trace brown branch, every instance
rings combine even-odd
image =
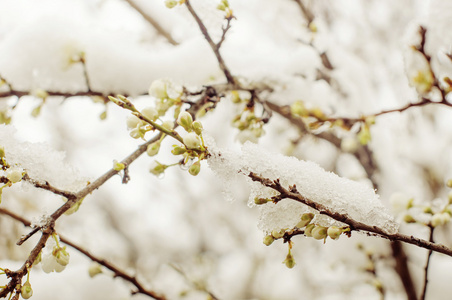
[[[178,45],[179,43],[173,39],[171,35],[151,16],[145,12],[136,4],[135,4],[133,0],[125,0],[128,4],[140,14],[150,25],[154,27],[158,34],[164,37],[170,44],[174,45]]]
[[[187,8],[195,20],[199,27],[202,33],[209,44],[216,57],[220,67],[224,74],[226,78],[228,83],[234,86],[238,84],[235,79],[232,75],[225,63],[219,51],[218,45],[212,39],[206,27],[191,5],[189,0],[185,0],[185,4]],[[222,40],[220,44],[221,46]]]
[[[219,49],[221,48],[222,44],[225,40],[226,35],[228,31],[231,27],[231,22],[233,18],[236,18],[232,16],[228,17],[227,16],[226,21],[227,21],[226,26],[222,28],[222,35],[219,41],[216,45],[216,48]]]
[[[402,245],[401,241],[392,241],[391,244],[392,254],[395,260],[396,265],[395,266],[395,270],[399,276],[402,283],[405,291],[407,295],[408,300],[417,300],[416,292],[414,284],[412,278],[411,273],[408,267],[408,259]]]
[[[320,213],[328,216],[337,221],[347,224],[352,231],[359,231],[367,233],[368,235],[375,236],[393,241],[399,241],[444,254],[452,257],[452,249],[440,244],[438,244],[411,236],[405,235],[400,233],[392,234],[387,233],[382,229],[376,226],[371,226],[355,220],[351,218],[346,214],[343,214],[332,211],[323,205],[305,197],[298,192],[295,186],[290,187],[289,190],[283,187],[279,182],[279,180],[272,180],[260,176],[251,172],[247,175],[254,181],[260,182],[263,185],[273,189],[280,193],[279,198],[283,199],[288,198],[304,204],[316,210]]]
[[[430,249],[428,252],[426,264],[424,268],[424,278],[423,289],[420,298],[420,300],[425,300],[427,290],[428,280],[428,268],[429,270],[431,256],[433,251]],[[434,242],[433,238],[434,228],[431,226],[429,226],[430,231],[429,240],[430,242]]]
[[[41,237],[31,252],[29,256],[21,268],[16,271],[9,271],[9,275],[6,276],[11,279],[10,280],[5,288],[0,291],[0,298],[5,297],[15,289],[16,285],[20,284],[22,279],[28,272],[28,268],[31,267],[41,251],[45,246],[48,239],[54,232],[54,225],[57,219],[69,209],[78,201],[97,189],[112,177],[119,172],[112,168],[103,175],[73,196],[70,192],[64,192],[68,195],[72,195],[66,202],[51,215],[48,218],[47,223],[32,230],[24,239],[27,239],[40,230],[42,233]],[[125,165],[128,166],[147,150],[147,146],[160,138],[160,135],[158,135],[140,146],[131,154],[120,162]],[[37,186],[49,190],[47,185]],[[8,214],[12,217],[14,215]]]
[[[298,5],[303,15],[307,21],[308,22],[307,26],[309,29],[310,24],[313,22],[315,17],[309,9],[307,9],[307,8],[302,1],[303,0],[294,0]]]
[[[73,248],[87,257],[91,260],[100,264],[113,272],[115,277],[119,277],[133,284],[138,290],[132,292],[133,295],[138,293],[143,294],[158,300],[165,300],[165,297],[143,287],[143,285],[139,282],[135,276],[131,276],[127,275],[124,271],[115,266],[111,263],[103,259],[97,257],[93,255],[89,252],[78,245],[70,241],[66,238],[60,235],[59,236],[60,240],[64,243],[68,245]],[[20,222],[27,227],[31,227],[31,222],[20,216],[4,208],[0,208],[0,213],[8,216]]]
[[[53,186],[48,182],[47,181],[43,182],[33,179],[28,176],[28,174],[25,174],[22,179],[30,183],[37,188],[43,189],[52,192],[53,194],[60,195],[68,199],[72,199],[76,198],[76,194],[71,192],[60,189],[57,188]]]

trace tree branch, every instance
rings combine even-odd
[[[361,231],[366,233],[371,236],[375,236],[387,239],[391,241],[399,241],[444,254],[452,257],[452,249],[440,244],[438,244],[411,236],[398,233],[394,234],[389,234],[379,227],[368,225],[357,221],[351,218],[347,215],[331,211],[330,209],[321,204],[317,203],[312,200],[305,197],[298,192],[294,185],[289,190],[285,188],[280,184],[278,179],[272,180],[260,176],[254,173],[250,172],[247,176],[253,180],[259,182],[263,185],[273,189],[280,193],[277,198],[282,199],[288,198],[304,204],[316,210],[320,213],[328,216],[337,221],[347,224],[352,231]]]
[[[424,278],[423,289],[420,298],[420,300],[425,300],[427,290],[428,282],[428,268],[429,270],[431,256],[433,252],[431,248],[428,252],[426,264],[424,268]],[[431,226],[429,226],[430,231],[429,240],[430,242],[434,242],[433,238],[434,228]]]
[[[143,17],[150,25],[154,27],[158,34],[164,37],[170,44],[174,45],[178,45],[179,43],[175,41],[169,33],[151,16],[145,12],[136,4],[135,4],[133,0],[124,0]]]
[[[96,257],[86,250],[62,236],[59,235],[60,240],[64,243],[68,245],[73,248],[87,257],[91,260],[100,264],[113,272],[115,277],[119,277],[133,284],[138,290],[132,292],[133,295],[138,293],[146,295],[153,298],[157,300],[165,300],[165,297],[143,287],[143,285],[139,282],[135,276],[130,276],[124,271],[120,269],[111,263],[103,259]],[[0,208],[0,213],[8,216],[20,222],[25,226],[29,227],[31,226],[31,222],[20,216],[4,208]]]
[[[202,33],[209,44],[216,57],[220,67],[224,74],[226,78],[228,83],[234,86],[237,84],[234,78],[226,65],[219,51],[219,47],[222,43],[225,37],[222,37],[219,44],[215,44],[210,35],[206,27],[191,5],[189,0],[185,0],[185,4],[187,8],[195,20],[199,27]],[[223,33],[225,35],[227,30],[224,30]]]

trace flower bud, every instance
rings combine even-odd
[[[335,240],[339,239],[339,238],[343,231],[342,230],[342,229],[336,226],[330,226],[327,231],[327,235],[332,239]]]
[[[311,233],[312,237],[318,240],[323,239],[325,239],[327,236],[327,228],[322,226],[316,226],[312,229]]]
[[[233,103],[237,103],[236,104],[241,102],[241,99],[238,91],[234,90],[231,93],[231,100]]]
[[[138,127],[133,129],[132,129],[129,134],[131,137],[135,139],[144,138],[146,131],[143,129]]]
[[[263,240],[263,243],[267,246],[271,245],[274,241],[274,237],[271,235],[266,235]]]
[[[157,120],[159,116],[158,112],[155,108],[151,107],[145,107],[140,113],[148,119],[152,121],[153,121]]]
[[[165,3],[166,7],[171,9],[172,8],[173,8],[178,5],[178,1],[174,0],[165,0]]]
[[[266,203],[271,201],[270,199],[262,198],[255,197],[254,202],[257,205],[261,205],[266,204]]]
[[[447,180],[446,185],[448,188],[452,188],[452,179],[448,179],[450,180]]]
[[[444,225],[450,221],[451,217],[449,213],[444,212],[442,213],[438,213],[433,215],[431,221],[431,225],[434,227],[441,226],[439,225]]]
[[[70,258],[70,254],[66,251],[66,247],[62,247],[64,248],[58,248],[55,255],[56,261],[56,262],[62,266],[66,266],[69,262]]]
[[[163,80],[158,79],[152,82],[150,87],[149,90],[149,95],[152,96],[156,98],[162,99],[167,98],[167,83]],[[171,8],[177,5],[177,1],[165,0],[165,5],[169,8]]]
[[[290,107],[291,112],[293,115],[304,116],[308,116],[309,114],[308,110],[307,110],[302,101],[297,101],[293,103],[292,104]]]
[[[414,223],[418,222],[413,218],[414,217],[408,214],[406,214],[405,216],[404,214],[403,220],[404,222],[409,223]]]
[[[194,121],[192,124],[193,129],[194,131],[197,135],[201,135],[203,128],[202,123],[198,121]]]
[[[189,132],[184,136],[183,141],[185,145],[188,149],[198,149],[201,145],[201,140],[199,136],[195,133],[193,132]]]
[[[276,239],[282,238],[284,236],[285,232],[285,230],[283,229],[279,229],[281,230],[273,230],[271,234],[272,234],[272,236]]]
[[[0,158],[6,157],[5,156],[5,152],[4,147],[0,147]]]
[[[312,231],[315,226],[315,224],[308,224],[305,229],[305,236],[310,237],[312,237]]]
[[[98,274],[102,273],[102,269],[100,264],[96,263],[93,263],[89,268],[88,273],[89,271],[89,276],[92,278]]]
[[[291,269],[292,268],[296,265],[294,264],[296,264],[294,259],[290,251],[289,252],[286,257],[286,258],[283,262],[286,266],[286,267]]]
[[[295,226],[298,228],[302,228],[309,224],[312,220],[314,218],[314,214],[312,213],[304,213],[301,217],[301,221]]]
[[[200,171],[200,167],[201,167],[200,161],[197,161],[191,165],[188,171],[189,171],[190,174],[194,176],[198,175]]]
[[[114,160],[113,163],[113,169],[116,171],[120,171],[124,169],[125,169],[125,165],[124,164],[119,162],[116,160]]]
[[[153,174],[157,176],[158,176],[163,173],[168,166],[160,163],[158,161],[154,161],[151,163],[150,172]]]
[[[31,116],[36,118],[37,117],[40,115],[41,111],[42,105],[39,105],[33,109],[31,113]]]
[[[149,145],[148,144],[147,150],[147,154],[152,157],[153,156],[155,156],[159,151],[161,142],[159,141],[157,141],[153,143]]]
[[[126,120],[127,128],[130,129],[134,129],[141,126],[143,123],[139,118],[134,115],[129,115]]]
[[[180,155],[185,153],[186,152],[186,148],[184,147],[176,146],[178,145],[173,145],[173,149],[171,151],[172,154],[175,155]]]
[[[188,132],[190,132],[192,129],[192,125],[193,121],[192,117],[190,113],[186,111],[180,113],[177,119],[177,123],[181,126]]]
[[[106,110],[102,112],[99,116],[100,120],[105,120],[107,117],[107,111]]]
[[[23,174],[23,170],[22,168],[14,167],[7,170],[6,175],[7,179],[12,183],[16,183],[22,180]]]
[[[371,139],[371,135],[369,127],[367,124],[364,124],[361,129],[359,133],[358,134],[358,138],[359,142],[363,145],[366,145]]]
[[[22,285],[21,290],[21,295],[23,299],[29,299],[33,294],[33,290],[32,290],[30,282],[28,280]]]
[[[170,131],[174,129],[174,122],[169,120],[166,120],[168,121],[164,121],[162,124],[162,128],[163,127],[168,130],[170,130]]]
[[[49,96],[48,92],[42,89],[37,89],[35,90],[34,90],[33,94],[38,98],[40,98],[44,100]]]
[[[340,146],[342,151],[347,152],[353,153],[354,152],[357,150],[359,145],[357,140],[353,137],[347,137],[342,139],[341,144]]]

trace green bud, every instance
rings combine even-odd
[[[62,247],[64,248],[59,248],[56,252],[55,256],[57,263],[61,265],[61,266],[65,266],[68,265],[70,259],[70,255],[69,254],[66,250],[66,247]]]
[[[159,141],[157,141],[147,146],[147,152],[148,156],[155,156],[159,151],[161,142]]]
[[[169,166],[160,163],[157,161],[153,161],[150,168],[150,172],[155,175],[158,176],[164,173],[165,169]]]
[[[327,234],[331,239],[335,240],[339,239],[339,238],[343,231],[342,229],[336,226],[332,226],[328,228],[327,233]]]
[[[263,240],[263,243],[267,246],[271,245],[274,241],[275,240],[273,236],[271,235],[266,235]]]
[[[22,286],[20,290],[21,291],[21,295],[23,299],[29,299],[33,295],[33,291],[30,282],[27,280]]]
[[[14,167],[9,169],[6,172],[6,176],[8,180],[12,183],[16,183],[21,181],[24,173],[22,168]]]
[[[447,180],[446,185],[448,188],[452,188],[452,179],[448,179],[450,180]]]
[[[105,120],[107,117],[107,111],[103,111],[99,116],[100,120]]]
[[[113,163],[113,169],[116,171],[120,171],[124,169],[125,169],[125,165],[124,164],[119,162],[116,160],[114,160]]]
[[[102,269],[100,264],[98,263],[93,263],[89,268],[88,273],[89,271],[89,276],[92,278],[98,274],[102,273]]]
[[[312,229],[311,233],[312,237],[318,240],[325,239],[327,236],[327,227],[320,226],[316,226]]]
[[[158,110],[152,107],[145,107],[140,113],[148,119],[152,121],[154,121],[158,119],[159,115]]]
[[[367,143],[371,140],[371,136],[370,129],[368,125],[369,124],[364,124],[361,128],[360,132],[358,134],[358,139],[361,144],[364,145],[369,144]]]
[[[197,161],[191,165],[189,169],[190,170],[188,170],[191,175],[196,176],[199,174],[201,166],[200,161]]]
[[[66,215],[70,215],[78,211],[84,199],[85,198],[83,198],[79,200],[70,207],[64,214]],[[67,201],[66,197],[65,199],[64,197],[63,200]]]
[[[198,121],[194,121],[192,124],[193,129],[194,131],[197,135],[201,135],[203,128],[202,123]]]
[[[166,120],[168,121],[164,121],[162,124],[162,128],[163,127],[168,130],[170,130],[170,131],[174,129],[174,122],[169,120]]]
[[[178,5],[178,1],[174,0],[165,0],[165,5],[166,7],[171,9],[172,8],[173,8]]]
[[[186,148],[184,147],[176,146],[178,145],[173,145],[173,149],[171,151],[172,154],[175,155],[180,155],[185,153],[186,152]]]
[[[278,230],[273,230],[271,234],[272,234],[272,236],[276,239],[282,238],[283,237],[285,233],[285,229],[282,229]]]
[[[312,230],[314,229],[315,225],[316,224],[308,224],[305,229],[305,232],[304,232],[307,237],[312,237]]]
[[[292,103],[290,107],[291,112],[293,115],[302,116],[308,116],[309,114],[309,112],[304,105],[303,101],[297,101],[293,103]]]
[[[240,96],[238,91],[235,90],[231,92],[231,99],[233,103],[237,103],[236,104],[241,102]]]
[[[31,113],[31,116],[36,118],[37,117],[40,115],[42,105],[39,105],[33,109]]]
[[[433,211],[431,207],[429,206],[427,206],[423,208],[423,212],[429,214],[433,214]]]
[[[407,223],[416,223],[416,220],[410,215],[408,214],[404,216],[403,221]]]
[[[195,133],[193,132],[189,132],[183,137],[183,141],[185,145],[188,149],[198,149],[201,145],[201,140],[199,136]]]
[[[298,228],[302,228],[309,224],[312,220],[314,218],[314,214],[312,213],[304,213],[301,217],[301,221],[295,226]]]
[[[177,123],[181,126],[188,132],[192,131],[192,125],[193,121],[192,117],[190,113],[186,111],[184,111],[180,113],[177,120]]]
[[[1,146],[0,149],[0,158],[4,158],[5,156],[5,151],[3,146]]]
[[[289,252],[286,257],[286,258],[283,262],[286,266],[286,267],[290,269],[294,267],[295,265],[296,264],[294,259],[290,251]]]
[[[41,99],[45,100],[49,95],[46,90],[40,89],[35,89],[33,93],[37,98],[41,98]]]
[[[268,202],[272,201],[272,200],[264,198],[261,198],[255,197],[254,202],[257,205],[262,205],[267,203]]]
[[[152,82],[148,92],[150,96],[152,96],[156,98],[163,99],[168,97],[167,92],[167,82],[163,80],[159,79]],[[172,8],[178,4],[177,1],[165,0],[165,4],[168,8]]]

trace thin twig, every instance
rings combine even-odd
[[[420,300],[425,300],[427,290],[428,282],[428,268],[429,270],[431,256],[433,252],[431,248],[428,252],[426,264],[424,268],[424,278],[423,289],[420,298]],[[432,226],[429,226],[430,231],[429,240],[429,241],[433,243],[434,241],[433,237],[434,229]]]
[[[200,18],[195,11],[190,3],[190,0],[185,0],[185,4],[187,8],[195,20],[199,27],[202,33],[209,44],[216,57],[220,67],[224,74],[226,78],[228,83],[232,85],[236,85],[236,81],[229,70],[224,61],[219,51],[219,47],[218,46],[212,39],[206,27]],[[220,46],[222,42],[223,41],[221,41]]]
[[[134,9],[150,24],[156,29],[157,33],[166,38],[166,39],[170,44],[174,45],[178,45],[179,43],[173,39],[171,35],[151,16],[145,12],[136,4],[135,4],[133,0],[124,0]]]
[[[73,248],[87,257],[91,260],[100,264],[113,272],[115,277],[119,277],[133,284],[138,290],[132,292],[132,294],[140,293],[148,296],[158,300],[165,300],[165,297],[143,287],[143,285],[139,282],[135,276],[129,276],[122,270],[111,263],[103,259],[97,257],[93,255],[88,251],[64,237],[59,235],[60,240],[64,243],[68,245]],[[4,208],[0,208],[0,213],[9,216],[17,221],[21,222],[24,226],[31,227],[31,222],[20,216]]]
[[[5,288],[0,291],[0,298],[5,297],[14,290],[17,285],[20,284],[22,279],[28,272],[29,267],[32,266],[41,251],[45,246],[48,239],[54,232],[54,225],[57,219],[60,217],[78,201],[97,189],[112,177],[119,172],[112,168],[103,175],[83,189],[75,194],[76,197],[68,198],[68,201],[59,208],[51,215],[48,218],[48,222],[44,225],[39,227],[42,234],[39,240],[31,252],[24,264],[17,271],[10,271],[8,276],[10,280]],[[130,165],[134,161],[147,150],[148,145],[160,139],[160,134],[140,146],[131,154],[120,162],[126,165]],[[35,227],[27,236],[27,238],[39,231]],[[41,188],[47,189],[45,185]],[[71,192],[67,192],[69,196]]]
[[[315,17],[310,10],[307,9],[307,8],[302,1],[303,0],[294,0],[298,5],[302,13],[307,21],[307,26],[309,29],[310,24],[313,22]]]

